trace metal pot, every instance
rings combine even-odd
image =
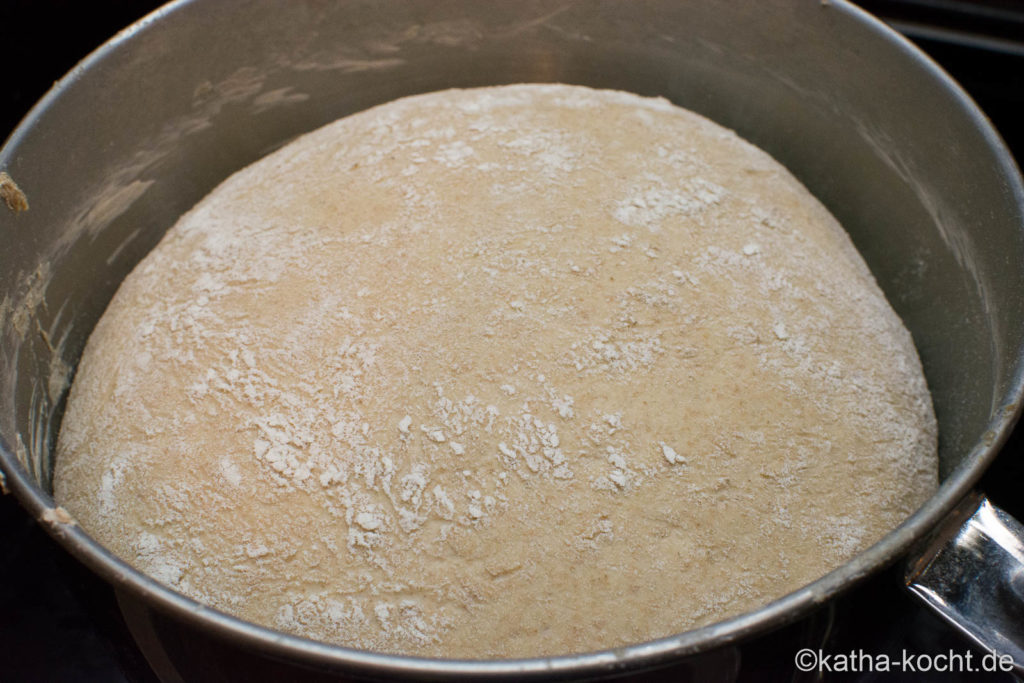
[[[981,112],[941,70],[897,34],[843,0],[770,0],[754,3],[590,0],[487,2],[472,0],[231,1],[178,0],[123,31],[73,70],[37,105],[0,151],[0,167],[17,183],[32,208],[21,213],[0,209],[0,341],[0,479],[65,548],[116,587],[129,612],[230,643],[248,656],[266,656],[315,670],[371,677],[426,675],[509,676],[601,676],[711,659],[727,644],[753,638],[806,616],[864,578],[905,560],[909,585],[975,639],[1024,663],[1024,635],[1013,611],[1024,599],[1024,547],[1020,528],[971,490],[999,449],[1020,411],[1024,378],[1024,185],[1011,157]],[[182,213],[229,175],[297,135],[360,109],[409,94],[444,88],[553,80],[661,95],[733,129],[783,162],[841,220],[915,338],[931,389],[940,426],[941,488],[916,514],[875,545],[825,577],[756,611],[704,628],[625,648],[545,659],[474,662],[397,657],[337,647],[277,633],[204,607],[136,572],[63,516],[51,498],[52,449],[74,367],[92,328],[122,279]],[[8,182],[4,196],[15,209],[22,195]]]

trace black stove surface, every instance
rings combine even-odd
[[[0,681],[99,681],[145,683],[158,680],[131,636],[110,587],[72,559],[29,518],[11,496],[0,496],[0,537],[5,545],[0,557]],[[862,0],[861,5],[885,19],[919,45],[965,87],[995,124],[1018,160],[1024,159],[1024,0]],[[105,0],[97,4],[71,0],[5,0],[0,9],[0,137],[9,133],[46,90],[86,54],[120,29],[161,4],[152,0]],[[912,600],[902,589],[895,569],[847,593],[819,622],[814,637],[829,654],[856,651],[900,657],[902,651],[930,655],[966,652],[970,646],[938,618]],[[1024,516],[1024,426],[1018,428],[979,486],[994,502],[1021,520]],[[768,638],[761,645],[741,651],[741,680],[819,680],[818,676],[796,672],[791,641]],[[1015,681],[1009,674],[945,673],[861,673],[824,675],[825,679],[864,681],[911,679],[942,681]],[[975,662],[986,653],[974,649]]]

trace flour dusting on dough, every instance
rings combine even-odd
[[[71,392],[57,454],[56,497],[100,541],[158,580],[218,608],[284,631],[377,651],[464,657],[539,656],[617,646],[675,633],[749,610],[823,575],[881,537],[919,506],[936,486],[935,422],[912,342],[839,225],[781,166],[731,132],[662,100],[568,86],[536,85],[432,93],[376,107],[312,132],[230,178],[184,216],[125,282],[91,337]]]

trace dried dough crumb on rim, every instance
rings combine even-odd
[[[936,428],[930,399],[912,341],[840,226],[797,180],[769,156],[718,125],[660,99],[566,85],[518,85],[428,93],[375,107],[312,132],[229,178],[187,214],[127,278],[88,342],[70,397],[56,452],[55,499],[91,534],[142,571],[200,601],[279,630],[375,651],[450,657],[531,657],[602,649],[669,635],[750,610],[822,576],[884,535],[917,508],[937,487]]]

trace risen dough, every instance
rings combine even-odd
[[[911,340],[837,222],[782,166],[728,130],[661,100],[567,86],[512,86],[421,95],[380,106],[314,131],[231,177],[181,219],[125,281],[90,339],[75,380],[58,446],[55,496],[91,534],[140,569],[201,602],[284,631],[373,650],[464,657],[533,656],[605,648],[671,634],[751,609],[817,578],[878,539],[915,509],[936,487],[935,426],[928,393]]]

